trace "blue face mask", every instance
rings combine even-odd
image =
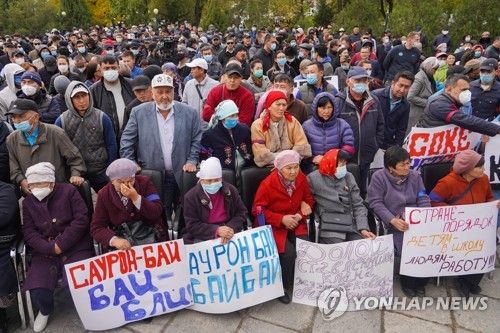
[[[20,52],[24,52],[24,51],[23,47],[19,47],[18,49]]]
[[[255,70],[254,72],[254,76],[258,78],[264,77],[263,76],[263,70]]]
[[[344,70],[348,70],[350,66],[348,65],[344,66],[342,66],[340,67]]]
[[[225,128],[230,129],[234,128],[238,123],[238,118],[226,118],[224,123],[223,124]]]
[[[281,59],[277,59],[277,61],[278,65],[283,66],[285,65],[287,61],[286,58],[279,58]]]
[[[470,37],[466,37],[465,40],[467,42],[468,42],[472,39]]]
[[[21,87],[22,77],[22,73],[14,75],[14,82],[16,86]]]
[[[78,47],[78,52],[81,53],[85,53],[86,49],[85,47]]]
[[[206,62],[208,63],[212,62],[213,58],[213,55],[207,55],[203,57]]]
[[[480,51],[476,51],[475,53],[475,57],[478,58],[481,56],[481,52]]]
[[[57,55],[57,51],[53,51],[52,50],[51,55],[56,57]]]
[[[315,85],[318,81],[318,79],[317,74],[307,74],[307,78],[306,76],[307,82],[308,84]]]
[[[367,84],[363,83],[356,83],[352,89],[355,93],[359,94],[363,94],[367,89]]]
[[[47,52],[44,52],[42,53],[41,54],[42,59],[44,59],[51,54]]]
[[[493,74],[480,74],[480,79],[483,84],[488,84],[493,81]]]
[[[132,50],[132,52],[136,57],[138,55],[139,51],[137,50]]]
[[[294,47],[298,44],[296,42],[292,42],[291,41],[290,46]]]
[[[221,181],[210,184],[202,184],[203,189],[209,194],[215,194],[219,191],[222,186],[222,182]]]
[[[298,57],[300,58],[304,58],[304,53],[303,52],[299,52]]]
[[[272,43],[270,47],[270,48],[271,51],[275,51],[276,49],[276,44],[274,43]]]
[[[18,130],[25,133],[30,132],[33,126],[33,125],[29,123],[33,116],[26,120],[19,123],[14,123],[14,127]]]
[[[337,179],[341,179],[344,178],[347,172],[347,169],[345,165],[336,168],[335,176]]]

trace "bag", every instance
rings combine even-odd
[[[348,213],[328,212],[320,212],[320,231],[326,231],[339,232],[346,233],[355,231],[354,222],[353,210],[351,196],[351,192],[350,188],[347,188],[348,196],[348,205],[344,207],[344,212],[347,208]]]
[[[154,226],[148,224],[141,220],[142,221],[134,221],[123,223],[119,226],[114,228],[114,230],[117,236],[128,240],[132,246],[151,244],[159,241],[160,237],[159,233]]]

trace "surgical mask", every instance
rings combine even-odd
[[[79,72],[83,73],[86,69],[86,67],[76,67]]]
[[[318,79],[317,74],[307,74],[307,78],[306,76],[307,82],[308,84],[315,85],[318,81]]]
[[[51,193],[51,189],[49,187],[46,187],[42,188],[35,188],[31,190],[31,193],[40,201],[41,201],[45,198]]]
[[[203,56],[204,60],[208,63],[212,62],[213,58],[213,55],[205,55],[207,56]]]
[[[371,76],[372,70],[366,70],[367,74],[370,76]]]
[[[292,62],[296,59],[294,58],[288,58],[285,60],[289,63],[294,63]]]
[[[415,42],[413,46],[417,48],[419,48],[423,45],[419,42]]]
[[[110,82],[114,82],[118,79],[119,75],[119,74],[118,70],[107,70],[103,72],[104,79]]]
[[[390,40],[388,38],[384,40],[385,45],[386,44],[389,44],[390,42]]]
[[[355,83],[352,89],[355,93],[359,94],[363,94],[367,89],[367,84],[363,83]]]
[[[85,53],[86,49],[86,47],[78,47],[78,52],[81,53]]]
[[[471,98],[471,92],[468,90],[464,90],[466,91],[462,91],[459,95],[459,100],[462,105],[464,105],[470,102]]]
[[[467,42],[468,42],[472,39],[470,37],[466,37],[465,40]]]
[[[264,77],[263,76],[263,70],[255,70],[253,75],[258,78]]]
[[[347,172],[347,169],[345,165],[336,168],[335,176],[337,179],[341,179],[345,177]]]
[[[122,43],[123,39],[124,38],[116,38],[116,42],[118,43]]]
[[[22,73],[14,75],[14,82],[16,86],[21,87],[22,77]]]
[[[254,33],[256,31],[256,27],[252,27],[251,29]]]
[[[270,45],[270,50],[273,51],[275,51],[277,46],[275,45],[277,44],[273,43]]]
[[[493,74],[480,74],[480,79],[482,83],[487,84],[488,84],[493,81]]]
[[[20,65],[21,64],[25,62],[25,59],[23,58],[16,58],[15,60],[16,64]]]
[[[439,67],[442,67],[446,65],[446,60],[438,60]]]
[[[230,129],[234,128],[238,123],[238,118],[226,118],[224,124],[223,124],[225,128]]]
[[[292,42],[291,41],[290,46],[294,47],[298,44],[296,42]]]
[[[205,192],[206,192],[209,194],[216,194],[222,186],[222,182],[221,181],[210,184],[202,184],[202,186]]]
[[[173,100],[172,102],[168,103],[170,104],[164,105],[156,103],[157,108],[161,110],[169,110],[173,108],[174,104]]]
[[[108,50],[105,52],[109,55],[114,55],[114,51],[112,50]]]
[[[342,66],[340,67],[344,70],[347,70],[351,67],[348,65],[344,65],[346,66]]]
[[[285,65],[287,61],[286,58],[279,58],[281,59],[277,59],[277,62],[279,66],[283,66]]]
[[[19,47],[18,49],[20,52],[24,52],[24,51],[23,47]]]
[[[30,132],[33,126],[33,125],[29,123],[29,121],[33,116],[26,120],[19,123],[14,123],[14,127],[18,130],[25,133]]]
[[[298,57],[300,58],[304,58],[304,56],[305,56],[303,52],[299,52]]]
[[[132,52],[135,56],[139,54],[139,51],[137,50],[132,50]]]
[[[465,50],[471,49],[471,47],[467,46],[467,47],[462,48]]]
[[[443,30],[442,33],[443,35],[447,35],[449,31],[445,30]]]
[[[59,72],[64,73],[68,72],[68,66],[66,65],[59,65],[58,68]]]
[[[57,57],[57,51],[52,51],[51,54],[52,56]]]
[[[478,58],[481,56],[481,52],[480,51],[476,51],[475,53],[475,57]]]
[[[42,59],[44,59],[51,54],[47,52],[42,52],[41,55]]]
[[[21,87],[23,93],[27,96],[32,96],[36,94],[37,90],[35,87],[29,85],[25,85]]]
[[[441,52],[446,52],[447,50],[447,48],[445,48],[441,50],[443,51]]]

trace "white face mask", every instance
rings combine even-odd
[[[48,196],[51,192],[51,191],[50,187],[45,187],[43,188],[36,188],[30,191],[39,201],[41,201]]]
[[[15,60],[16,64],[20,65],[21,64],[25,62],[25,59],[23,58],[16,58]]]
[[[464,105],[470,102],[471,98],[471,92],[468,90],[464,91],[462,91],[459,95],[459,100],[462,105]]]
[[[366,71],[369,76],[371,76],[372,71],[370,70],[368,70]]]
[[[173,105],[174,107],[174,103],[172,100],[172,102],[166,105],[157,104],[156,102],[156,104],[157,108],[161,110],[168,110],[172,109]]]
[[[68,66],[66,65],[60,65],[59,64],[58,69],[61,73],[65,73],[68,72]]]
[[[37,90],[35,87],[29,85],[25,85],[21,87],[23,93],[27,96],[32,96],[36,94]]]
[[[108,71],[104,71],[103,75],[105,79],[106,80],[110,82],[114,82],[118,79],[119,75],[119,74],[118,70],[106,70]]]
[[[439,67],[441,67],[445,66],[446,62],[446,60],[438,60]]]

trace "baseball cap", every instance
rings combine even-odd
[[[152,88],[160,87],[164,87],[164,86],[173,88],[173,80],[169,75],[163,74],[159,74],[155,76],[154,77],[151,83]]]
[[[48,71],[53,72],[57,70],[57,61],[55,57],[51,56],[47,56],[44,61],[44,63],[45,67]]]
[[[38,112],[38,108],[37,104],[33,101],[29,99],[16,99],[11,107],[11,109],[5,114],[8,115],[20,115],[24,114],[29,111],[33,111]]]
[[[445,52],[440,52],[436,54],[436,58],[438,58],[442,56],[447,56],[449,55]]]
[[[234,73],[238,74],[239,76],[243,76],[242,71],[242,67],[237,64],[231,63],[226,66],[224,74],[229,75],[233,74]]]
[[[347,78],[352,78],[356,79],[363,78],[368,78],[370,77],[367,72],[363,67],[355,66],[354,66],[348,71],[347,76]]]
[[[498,62],[496,59],[490,58],[483,61],[480,66],[480,70],[485,70],[492,71],[490,70],[496,71],[498,68]]]
[[[75,87],[72,91],[70,97],[73,98],[77,93],[82,92],[86,92],[84,93],[89,94],[89,92],[87,88],[82,84],[79,84],[75,86]]]
[[[138,75],[133,79],[131,83],[133,92],[134,91],[139,90],[144,90],[150,87],[151,85],[151,80],[145,75]]]
[[[197,58],[195,59],[189,63],[186,63],[186,67],[187,66],[191,68],[198,67],[202,68],[206,70],[208,70],[208,66],[207,62],[203,59],[199,58]]]

